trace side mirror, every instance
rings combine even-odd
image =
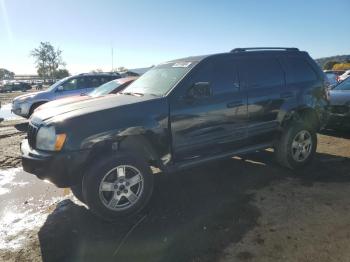
[[[187,98],[194,99],[203,98],[208,97],[212,95],[212,91],[209,82],[197,82],[190,88],[189,89],[187,93]]]
[[[63,86],[58,86],[56,90],[59,92],[63,91],[64,90]]]

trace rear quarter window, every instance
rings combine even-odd
[[[282,58],[284,66],[285,66],[286,74],[286,78],[287,84],[306,82],[312,81],[316,81],[318,78],[316,73],[313,69],[311,65],[307,62],[307,60],[302,57],[285,57],[283,58]]]

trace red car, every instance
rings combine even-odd
[[[126,78],[121,78],[113,80],[102,85],[95,89],[91,92],[85,95],[78,95],[64,98],[52,101],[44,104],[38,107],[34,112],[36,112],[45,109],[62,106],[68,104],[80,101],[94,98],[107,95],[110,94],[115,94],[123,90],[130,84],[139,77],[124,77]]]

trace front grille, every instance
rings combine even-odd
[[[349,113],[349,106],[344,106],[345,105],[341,106],[331,106],[331,113],[338,114],[345,114]]]
[[[39,128],[35,126],[30,123],[29,122],[27,134],[28,140],[28,142],[31,148],[35,148],[36,146],[36,136]]]

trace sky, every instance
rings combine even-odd
[[[62,55],[70,74],[86,72],[96,69],[110,71],[112,67],[112,47],[114,67],[138,68],[151,66],[172,59],[196,55],[226,52],[237,47],[279,46],[296,47],[309,52],[313,58],[345,54],[350,54],[350,35],[348,31],[350,4],[350,0],[297,0],[293,1],[281,0],[221,0],[212,1],[202,0],[198,1],[180,0],[173,1],[149,0],[131,0],[123,1],[101,0],[97,1],[77,0],[0,0],[0,68],[5,68],[18,74],[32,74],[37,72],[30,51],[39,46],[41,41],[49,42],[63,51]]]

